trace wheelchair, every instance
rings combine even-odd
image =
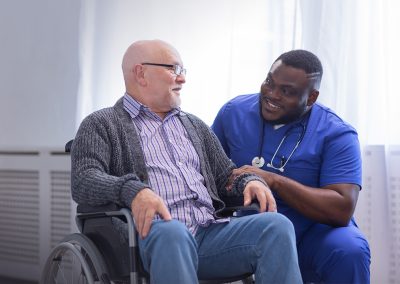
[[[41,276],[40,284],[73,284],[77,283],[126,284],[142,284],[149,283],[149,274],[143,269],[139,255],[137,241],[138,237],[131,212],[128,208],[121,208],[114,204],[110,204],[97,207],[78,205],[75,219],[80,233],[74,233],[67,236],[53,248],[45,263]],[[248,274],[225,279],[199,279],[200,284],[211,284],[228,283],[240,281],[244,284],[254,283],[253,275]],[[236,206],[234,204],[243,204],[243,198],[229,199],[224,215],[234,215],[239,210],[257,210],[258,204],[253,204],[248,207]],[[122,240],[120,232],[115,229],[115,221],[127,227],[128,241]],[[70,151],[72,140],[66,144],[66,152]]]

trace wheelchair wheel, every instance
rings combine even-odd
[[[106,266],[101,255],[91,240],[82,234],[71,234],[64,238],[51,252],[45,264],[42,274],[40,283],[47,284],[83,284],[102,283],[107,284],[111,283],[109,279]]]

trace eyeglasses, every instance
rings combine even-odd
[[[174,71],[174,74],[178,76],[179,75],[186,75],[186,69],[179,65],[175,64],[167,64],[153,63],[149,63],[145,62],[140,64],[145,65],[158,66],[170,68]]]

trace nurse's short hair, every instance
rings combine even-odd
[[[282,54],[278,57],[275,61],[281,60],[285,65],[304,70],[309,77],[316,79],[318,86],[321,80],[323,72],[323,68],[321,62],[317,56],[309,51],[300,49],[295,49],[297,50],[292,50]]]

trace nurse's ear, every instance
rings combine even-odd
[[[307,106],[309,107],[313,105],[316,102],[319,95],[319,91],[315,89],[312,89],[308,96],[307,102]]]

